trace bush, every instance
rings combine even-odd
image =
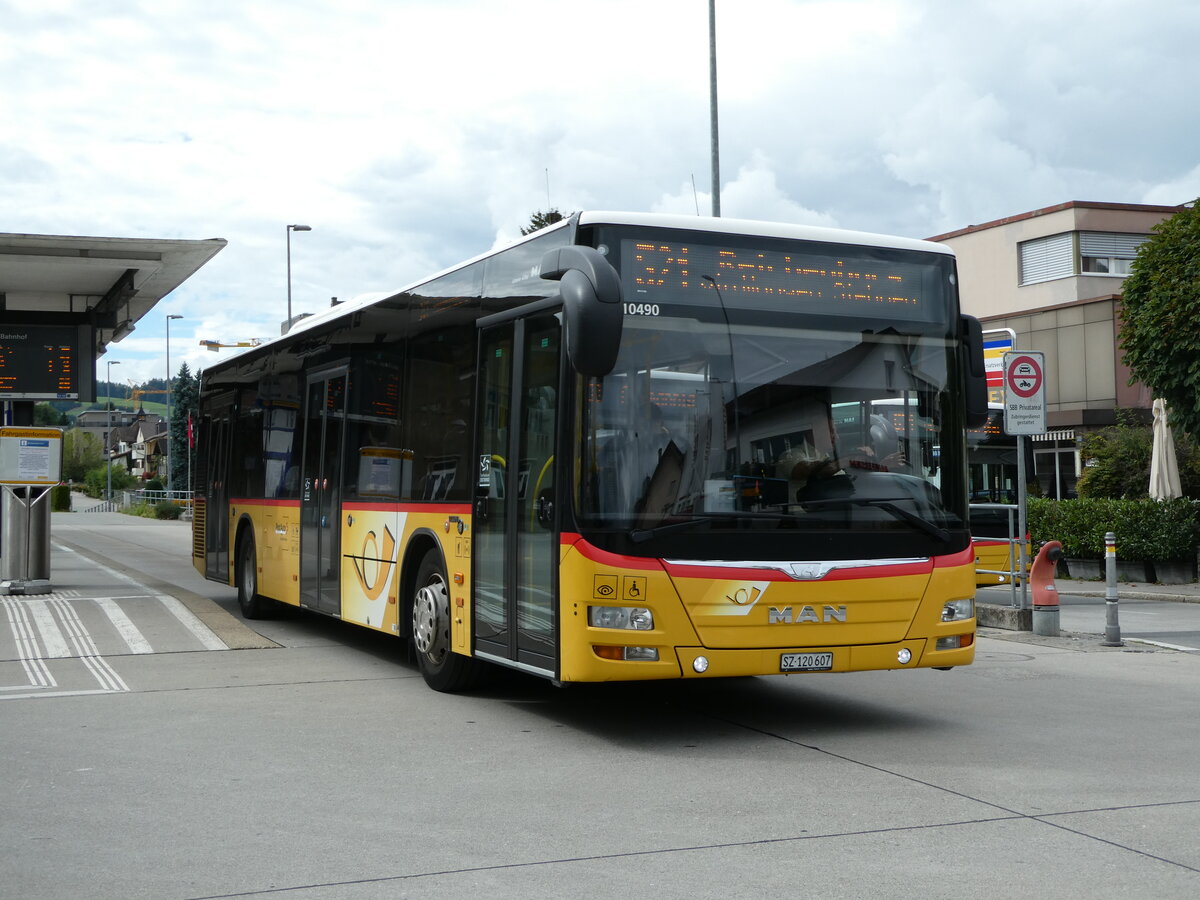
[[[154,506],[155,518],[167,520],[174,520],[179,519],[183,511],[182,506],[173,503],[169,501],[161,501]]]
[[[165,485],[158,477],[154,477],[147,480],[144,485],[144,489],[148,491],[158,491],[160,492],[165,490]]]
[[[131,504],[118,511],[124,514],[138,517],[149,518],[156,518],[154,506],[144,501]]]
[[[52,511],[71,511],[71,489],[69,485],[65,484],[59,484],[52,488],[50,501]]]
[[[88,471],[84,483],[84,490],[87,495],[93,498],[100,498],[104,496],[108,483],[108,475],[105,466],[101,465]],[[114,492],[131,488],[136,485],[137,479],[121,466],[113,466],[111,473],[111,487]]]
[[[1063,501],[1029,499],[1028,504],[1028,525],[1031,539],[1036,546],[1050,540],[1061,541],[1065,557],[1081,559],[1102,559],[1105,552],[1104,535],[1110,531],[1116,535],[1119,558],[1129,560],[1160,561],[1192,559],[1196,551],[1198,521],[1197,506],[1185,498],[1167,501],[1083,498]]]

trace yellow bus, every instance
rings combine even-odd
[[[959,313],[953,253],[940,244],[776,223],[628,213],[584,212],[381,299],[346,302],[298,322],[287,333],[203,371],[195,483],[194,562],[206,577],[235,586],[246,617],[266,615],[274,604],[297,606],[410,640],[427,684],[445,692],[475,686],[500,664],[560,683],[956,667],[973,661],[975,570],[967,513],[965,433],[987,414],[980,323]],[[871,409],[889,398],[900,402],[884,422]],[[905,427],[905,415],[920,416],[922,427]]]

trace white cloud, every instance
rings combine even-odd
[[[721,183],[721,212],[726,217],[837,227],[837,223],[830,215],[806,208],[786,195],[778,185],[775,173],[766,159],[758,154],[748,165],[741,167],[733,181]],[[690,182],[682,186],[678,193],[663,196],[650,207],[650,211],[689,215],[709,215],[712,209],[712,192],[710,179],[707,192]]]
[[[162,314],[185,314],[172,331],[172,361],[210,362],[198,339],[233,341],[276,334],[286,306],[285,224],[305,223],[314,231],[293,238],[293,301],[298,310],[323,308],[331,298],[392,289],[514,237],[535,209],[658,209],[690,214],[709,211],[708,24],[704,0],[527,0],[518,6],[473,0],[209,0],[122,0],[101,4],[74,0],[0,1],[6,26],[0,44],[0,205],[3,231],[227,239],[230,245],[114,348],[126,377],[156,377],[164,367]],[[922,236],[1073,199],[1176,203],[1200,194],[1197,121],[1189,113],[1200,64],[1191,42],[1200,28],[1200,4],[1179,0],[1147,4],[1130,0],[757,0],[753,4],[717,0],[723,213]]]
[[[1175,205],[1192,202],[1200,197],[1200,163],[1189,171],[1172,180],[1157,184],[1147,189],[1140,200],[1146,204]]]

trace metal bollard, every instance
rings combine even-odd
[[[1122,647],[1124,643],[1121,638],[1118,617],[1118,596],[1116,570],[1116,539],[1114,533],[1110,532],[1105,534],[1106,590],[1106,615],[1105,638],[1101,645],[1109,647]]]

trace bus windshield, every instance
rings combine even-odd
[[[724,558],[761,556],[763,533],[783,529],[852,538],[822,545],[831,556],[868,555],[859,541],[865,532],[904,536],[903,546],[930,555],[949,552],[963,537],[965,503],[959,483],[963,459],[962,441],[941,439],[962,429],[948,392],[956,377],[952,341],[932,323],[854,319],[748,308],[745,295],[728,307],[718,296],[715,308],[671,303],[660,293],[655,306],[627,303],[621,351],[610,375],[585,382],[577,515],[584,529],[623,533],[634,546],[670,534],[719,533]]]

